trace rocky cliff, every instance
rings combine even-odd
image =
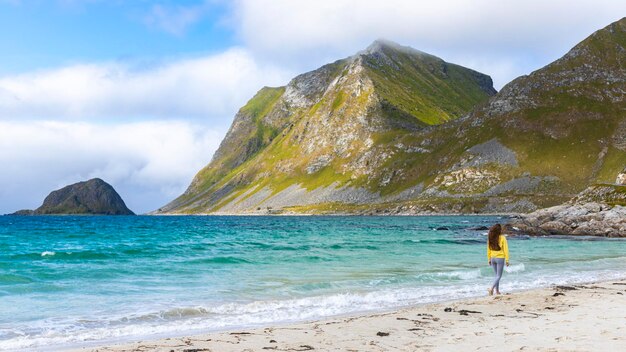
[[[45,199],[42,205],[34,211],[28,210],[22,210],[15,213],[17,215],[42,215],[65,214],[83,214],[106,215],[135,215],[132,211],[127,208],[123,200],[111,185],[98,178],[73,184],[51,192]]]
[[[295,78],[285,87],[263,89],[239,111],[231,128],[211,163],[199,173],[183,195],[160,210],[166,213],[290,213],[458,213],[527,212],[566,201],[593,184],[614,182],[616,174],[626,166],[626,19],[622,19],[591,35],[558,60],[528,75],[517,78],[495,95],[489,77],[421,52],[384,41],[377,41],[365,51]]]

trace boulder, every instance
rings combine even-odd
[[[550,221],[539,225],[540,228],[552,234],[568,234],[572,233],[573,229],[573,228],[567,225],[560,221]]]

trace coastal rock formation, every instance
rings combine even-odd
[[[569,202],[561,205],[539,210],[529,214],[519,216],[510,224],[516,232],[533,235],[579,235],[613,237],[626,237],[626,186],[610,185],[596,185],[589,188],[574,198]]]
[[[98,178],[95,178],[90,180],[73,184],[51,192],[45,199],[42,205],[35,210],[20,210],[13,215],[38,215],[71,214],[116,215],[135,215],[132,211],[127,208],[123,200],[111,185]]]
[[[155,213],[374,213],[469,212],[476,213],[527,212],[565,202],[591,185],[612,183],[626,164],[626,39],[626,19],[622,19],[594,33],[553,63],[509,83],[496,95],[489,77],[416,50],[385,41],[377,41],[363,52],[296,77],[285,87],[261,89],[239,112],[211,163],[199,172],[183,195]]]
[[[567,204],[543,209],[524,216],[519,220],[512,222],[511,226],[521,233],[533,235],[579,235],[613,237],[626,237],[626,206],[610,206],[600,203],[586,203],[584,204]]]

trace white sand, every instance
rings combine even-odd
[[[393,312],[341,318],[275,327],[206,334],[194,336],[81,349],[75,351],[184,351],[188,352],[205,351],[407,351],[620,351],[626,351],[626,280],[582,285],[578,285],[571,289],[555,287],[508,294],[502,296],[486,297],[412,307]],[[467,313],[461,314],[462,310],[476,311]]]

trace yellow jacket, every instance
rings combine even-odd
[[[499,238],[499,242],[500,250],[492,250],[489,246],[488,240],[487,243],[487,256],[489,261],[493,258],[504,258],[507,264],[509,261],[509,257],[508,246],[506,238],[504,235],[500,235]]]

